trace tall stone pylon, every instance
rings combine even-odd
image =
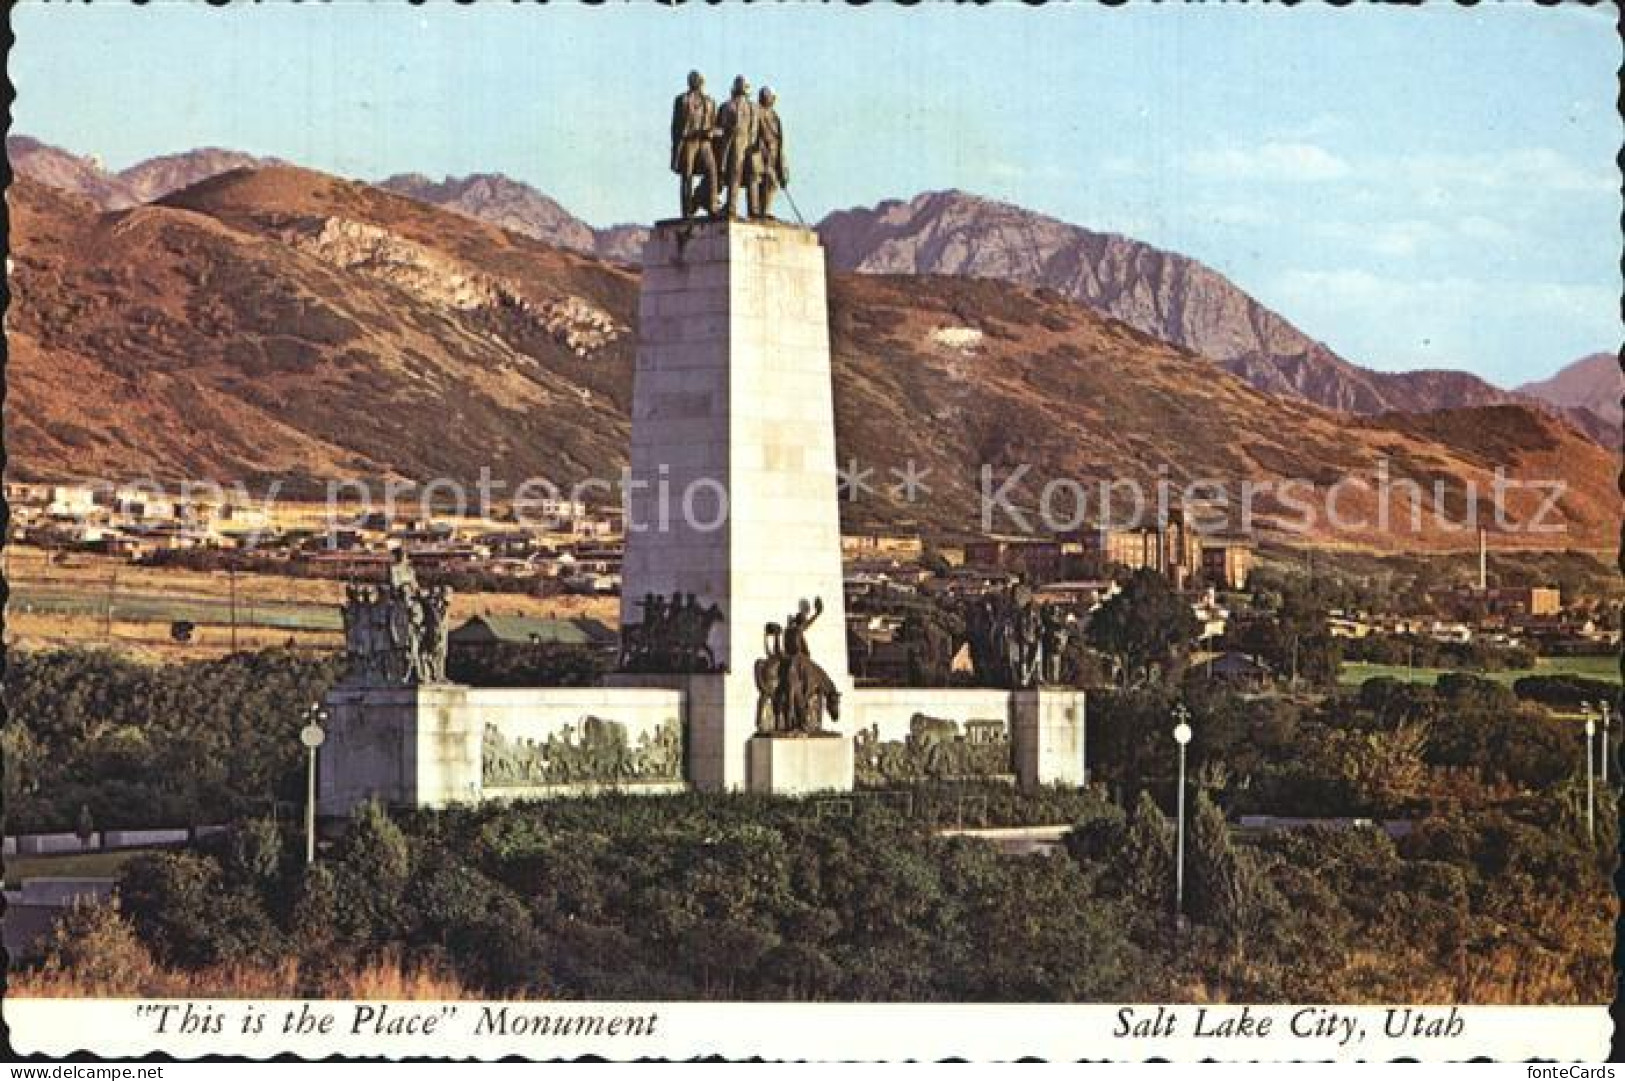
[[[715,602],[724,614],[708,641],[723,674],[681,680],[688,692],[689,770],[695,786],[709,790],[740,788],[747,784],[747,744],[756,727],[755,662],[764,655],[765,624],[782,624],[800,603],[821,599],[824,611],[808,632],[812,655],[844,692],[851,688],[846,652],[833,399],[824,251],[813,230],[772,223],[682,221],[657,224],[644,248],[635,377],[621,615],[623,625],[642,621],[645,595],[694,594],[702,608]]]

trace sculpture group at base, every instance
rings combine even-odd
[[[345,681],[353,684],[411,686],[446,682],[445,665],[448,645],[450,590],[443,586],[421,588],[403,552],[392,567],[388,583],[375,586],[361,583],[348,584],[343,619],[348,666]]]
[[[619,668],[627,672],[708,672],[716,669],[715,658],[708,642],[712,627],[724,619],[721,609],[714,603],[703,609],[693,593],[674,592],[669,600],[654,593],[648,593],[638,605],[644,610],[641,622],[622,627]]]
[[[972,599],[966,608],[966,630],[972,663],[979,681],[985,685],[1020,690],[1062,683],[1064,654],[1073,632],[1073,625],[1057,606],[1036,603],[1028,586],[1012,584],[1006,591]]]
[[[764,631],[766,656],[756,662],[755,675],[759,695],[757,709],[757,733],[769,736],[794,735],[815,736],[824,734],[822,723],[825,713],[832,719],[839,719],[839,690],[823,668],[812,660],[806,632],[823,612],[822,598],[816,598],[810,607],[804,599],[782,628],[777,623],[768,623]]]
[[[1009,725],[1004,719],[968,719],[962,723],[917,712],[910,719],[908,733],[901,739],[882,739],[878,724],[858,729],[854,737],[856,778],[861,785],[874,787],[914,783],[924,780],[958,780],[1008,777],[1014,773]]]
[[[771,89],[763,86],[755,102],[751,101],[749,84],[743,75],[735,78],[730,99],[719,108],[704,91],[704,78],[698,71],[688,74],[688,90],[674,101],[671,136],[671,169],[680,177],[680,212],[683,219],[704,215],[738,220],[738,192],[744,187],[749,218],[772,221],[771,206],[775,193],[789,184],[782,123],[775,110],[776,97]],[[725,188],[725,202],[719,203],[719,196]]]
[[[577,724],[569,724],[542,737],[507,737],[499,726],[487,722],[482,743],[482,785],[487,788],[649,782],[672,783],[682,780],[683,734],[681,721],[674,717],[632,739],[625,722],[588,715]]]

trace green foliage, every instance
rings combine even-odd
[[[453,646],[447,656],[447,677],[455,682],[481,687],[589,686],[597,683],[613,666],[614,657],[604,650],[581,646],[535,645],[519,643],[495,643],[476,646]]]
[[[159,960],[186,968],[235,961],[264,961],[276,956],[281,939],[258,895],[248,888],[228,885],[218,863],[209,857],[185,852],[156,854],[133,859],[122,868],[117,885],[118,896],[140,936]]]
[[[336,676],[338,661],[278,650],[236,655],[221,660],[162,667],[143,666],[104,652],[66,650],[47,652],[14,651],[8,658],[5,792],[8,829],[18,832],[73,829],[84,807],[98,828],[145,828],[212,823],[264,810],[273,799],[300,799],[302,752],[297,737],[305,707],[321,698]]]
[[[1230,830],[1223,813],[1204,792],[1196,797],[1192,811],[1187,889],[1187,913],[1193,920],[1211,925],[1219,930],[1227,943],[1239,949],[1255,921],[1256,893],[1260,886],[1250,866],[1232,844]]]
[[[926,786],[912,799],[856,799],[836,813],[828,801],[737,795],[606,796],[387,816],[372,804],[359,810],[333,861],[270,876],[270,833],[246,823],[217,856],[194,852],[136,859],[119,887],[139,942],[113,951],[122,965],[148,948],[161,962],[189,967],[293,953],[312,965],[382,954],[452,966],[462,981],[494,996],[518,992],[562,998],[931,1001],[1159,1001],[1202,987],[1210,997],[1310,1001],[1403,998],[1418,968],[1471,981],[1476,951],[1487,942],[1536,941],[1553,905],[1572,908],[1606,890],[1607,861],[1571,831],[1547,828],[1559,810],[1547,800],[1507,813],[1431,816],[1399,845],[1375,828],[1317,829],[1237,836],[1209,794],[1195,796],[1187,836],[1187,931],[1173,933],[1174,828],[1149,793],[1141,792],[1130,814],[1087,794],[1010,794],[1000,813],[1011,821],[1051,821],[1064,809],[1075,824],[1063,855],[1007,857],[983,841],[938,834],[954,790]],[[120,942],[116,925],[96,941]]]
[[[255,817],[238,824],[230,832],[224,870],[228,880],[264,891],[272,890],[282,874],[283,846],[281,833],[274,821],[263,817]]]
[[[1124,835],[1121,850],[1111,872],[1125,894],[1133,900],[1151,923],[1164,923],[1173,912],[1175,879],[1176,839],[1174,827],[1162,813],[1148,792],[1141,792]]]
[[[1345,659],[1371,663],[1431,668],[1447,668],[1482,671],[1501,671],[1531,668],[1537,663],[1537,654],[1526,646],[1500,646],[1479,640],[1464,642],[1446,642],[1422,635],[1371,634],[1363,638],[1348,640],[1345,644]]]
[[[1575,712],[1588,702],[1597,707],[1601,702],[1610,702],[1617,716],[1619,712],[1621,689],[1618,684],[1566,673],[1553,675],[1535,675],[1522,677],[1513,682],[1513,693],[1520,699],[1537,702],[1558,709]]]
[[[1276,591],[1263,599],[1270,613],[1239,620],[1228,636],[1228,646],[1260,658],[1278,675],[1293,684],[1302,683],[1317,687],[1330,687],[1336,683],[1344,655],[1344,643],[1329,633],[1327,585],[1294,576],[1277,582]]]
[[[328,956],[336,940],[338,923],[339,897],[336,875],[329,864],[317,861],[304,869],[296,887],[289,919],[289,931],[293,946],[302,957],[317,958]]]
[[[1122,590],[1103,604],[1090,621],[1086,636],[1091,646],[1117,659],[1124,684],[1137,685],[1158,681],[1181,658],[1195,640],[1200,628],[1188,602],[1175,591],[1163,575],[1143,568],[1129,577]]]
[[[403,902],[411,871],[411,847],[405,834],[376,801],[370,801],[357,806],[344,839],[335,880],[338,910],[337,928],[341,938],[357,946],[380,945],[409,930],[412,921]]]

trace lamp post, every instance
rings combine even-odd
[[[1605,699],[1600,702],[1602,722],[1602,737],[1600,749],[1601,764],[1600,771],[1602,783],[1606,786],[1609,782],[1609,762],[1611,755],[1610,727],[1611,723],[1611,703]]]
[[[1186,747],[1192,736],[1192,729],[1188,723],[1189,713],[1183,703],[1176,705],[1173,712],[1176,724],[1172,735],[1178,747],[1178,785],[1176,801],[1176,925],[1183,926],[1183,916],[1185,797]]]
[[[315,862],[316,777],[317,751],[325,739],[325,732],[320,722],[326,719],[326,712],[318,705],[313,704],[307,712],[307,723],[300,732],[300,740],[307,750],[307,796],[305,813],[307,866]]]
[[[1593,750],[1596,722],[1588,713],[1585,724],[1586,746],[1587,809],[1586,813],[1588,841],[1594,840],[1594,829],[1595,775],[1593,763]]]

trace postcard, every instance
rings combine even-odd
[[[1583,6],[958,5],[34,4],[16,5],[6,275],[5,1018],[14,1055],[611,1059],[926,1060],[1603,1060],[1610,1052],[1620,765],[1621,186],[1615,12]]]

